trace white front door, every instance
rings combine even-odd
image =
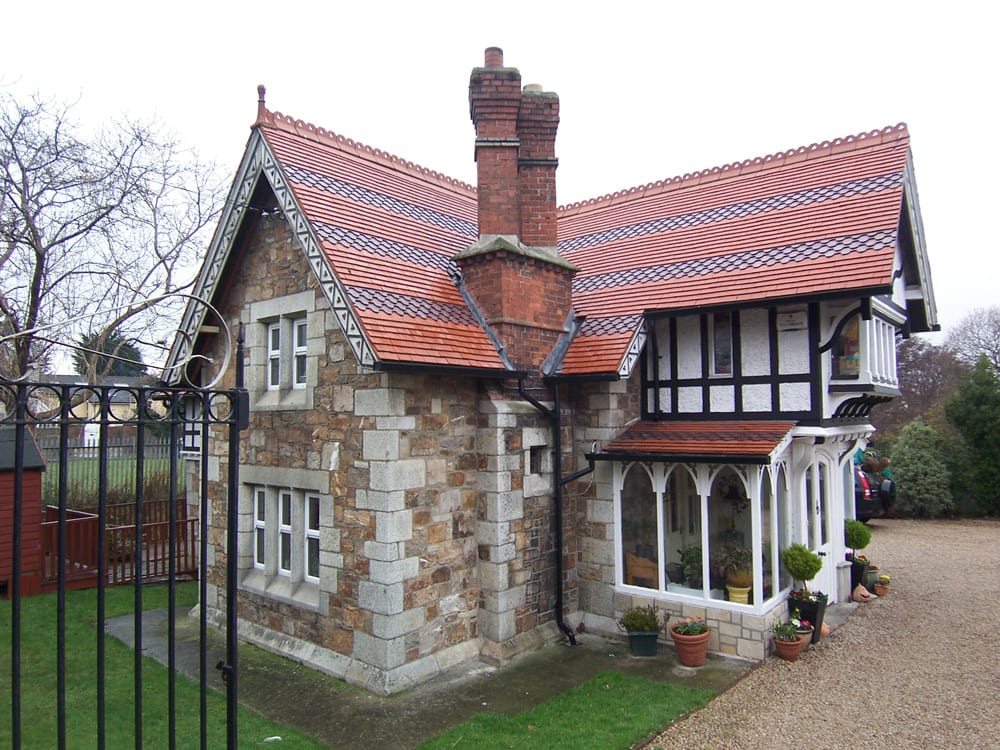
[[[811,590],[818,590],[829,595],[831,602],[836,599],[836,561],[833,554],[831,514],[831,492],[833,485],[830,468],[825,462],[819,461],[808,468],[806,475],[806,496],[808,536],[808,546],[823,559],[823,566],[821,570],[808,585]]]

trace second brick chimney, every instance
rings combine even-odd
[[[485,67],[473,69],[470,81],[470,113],[476,129],[476,156],[478,180],[479,241],[455,258],[462,271],[465,288],[500,341],[510,362],[519,370],[539,371],[568,326],[571,310],[571,283],[577,268],[557,253],[556,176],[555,140],[559,119],[559,96],[533,85],[522,88],[518,69],[504,67],[502,50],[493,46],[485,51]]]

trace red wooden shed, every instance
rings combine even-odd
[[[41,537],[42,505],[42,472],[45,468],[45,463],[30,433],[25,432],[22,469],[23,481],[22,488],[20,530],[14,528],[15,470],[15,429],[11,427],[0,428],[0,595],[9,597],[12,591],[13,559],[15,535],[19,535],[21,547],[21,595],[40,594],[42,573]]]

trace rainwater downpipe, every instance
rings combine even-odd
[[[592,459],[588,468],[577,472],[565,478],[562,474],[561,427],[561,404],[558,383],[553,384],[555,409],[550,409],[529,394],[524,388],[524,378],[518,378],[518,392],[520,396],[550,420],[553,433],[554,471],[554,521],[556,564],[556,621],[558,626],[568,639],[568,645],[576,646],[578,644],[572,629],[563,620],[564,598],[563,574],[564,570],[563,551],[563,487],[568,483],[594,470]]]

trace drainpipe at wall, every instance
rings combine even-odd
[[[555,409],[550,409],[529,394],[524,388],[524,378],[518,378],[518,392],[520,396],[550,420],[553,433],[554,469],[554,513],[556,565],[556,600],[555,604],[557,625],[567,637],[569,645],[579,645],[572,630],[563,620],[564,598],[563,569],[563,489],[564,485],[594,470],[592,459],[589,468],[575,473],[563,479],[561,463],[562,459],[561,448],[561,409],[559,388],[557,383],[553,384]]]

